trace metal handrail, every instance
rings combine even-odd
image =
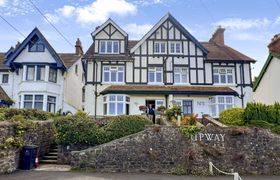
[[[219,172],[226,175],[233,175],[234,176],[234,180],[242,180],[242,179],[237,172],[233,173],[231,173],[225,172],[219,169],[211,162],[209,162],[209,170],[212,176],[213,174],[213,167]]]

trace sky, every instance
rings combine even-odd
[[[90,34],[95,28],[103,23],[109,18],[113,19],[116,23],[128,33],[130,40],[139,39],[146,33],[169,11],[198,41],[208,41],[217,27],[220,25],[226,29],[225,34],[225,44],[258,61],[252,67],[252,73],[254,77],[258,75],[268,55],[268,51],[267,46],[275,34],[280,33],[280,0],[4,0],[0,0],[0,14],[10,23],[21,32],[19,33],[11,28],[4,20],[0,19],[0,52],[5,52],[19,41],[21,41],[37,26],[57,52],[74,52],[74,45],[77,38],[81,39],[84,51],[88,49],[92,42]],[[54,29],[34,7],[30,1],[32,1],[53,24],[65,37],[73,45],[71,45],[64,39]]]

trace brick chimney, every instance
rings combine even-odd
[[[222,45],[226,44],[224,42],[224,34],[225,28],[222,28],[220,25],[213,34],[210,40],[208,41],[212,42]]]
[[[271,40],[270,44],[268,46],[269,52],[275,52],[280,53],[280,34],[276,34]]]
[[[79,38],[78,37],[76,43],[75,47],[75,51],[76,55],[83,55],[83,51],[81,42]]]

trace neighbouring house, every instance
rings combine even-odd
[[[255,102],[259,102],[267,104],[273,104],[276,102],[280,102],[280,83],[278,83],[278,79],[280,76],[280,35],[278,34],[273,37],[269,45],[268,44],[269,53],[268,57],[256,81],[254,85],[253,92],[254,90],[253,97],[253,98]]]
[[[84,73],[81,59],[83,52],[81,43],[79,39],[76,42],[76,53],[57,53],[37,27],[20,43],[18,42],[15,48],[11,47],[9,51],[5,53],[0,53],[0,83],[1,87],[0,90],[1,106],[8,106],[18,108],[31,108],[45,110],[43,111],[56,112],[62,109],[62,112],[73,112],[83,108],[82,101],[83,77],[83,73]]]
[[[182,107],[183,114],[188,115],[193,113],[204,114],[209,114],[214,117],[218,117],[220,112],[227,108],[238,107],[244,107],[248,101],[251,101],[252,97],[251,63],[255,63],[255,60],[235,50],[224,44],[224,29],[219,27],[208,42],[200,42],[193,36],[169,13],[168,13],[157,23],[139,40],[129,40],[128,34],[112,20],[108,19],[105,23],[97,27],[92,33],[93,43],[83,57],[84,64],[86,73],[85,90],[86,97],[85,102],[85,111],[97,116],[110,116],[122,114],[142,114],[138,106],[151,104],[156,108],[160,106],[171,107],[176,104]]]

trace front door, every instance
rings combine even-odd
[[[146,100],[146,107],[149,107],[150,103],[151,104],[153,109],[155,109],[155,100]]]
[[[193,112],[193,105],[192,100],[183,100],[182,108],[183,106],[182,110],[183,108],[183,114],[186,115],[191,115]]]

